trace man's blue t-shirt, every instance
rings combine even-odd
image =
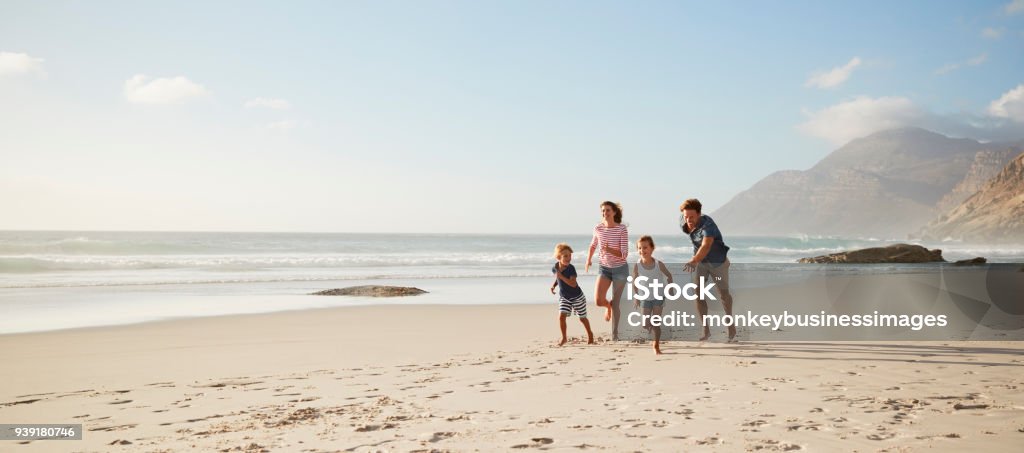
[[[688,231],[684,216],[680,215],[680,227],[684,233],[688,235],[693,245],[694,254],[698,252],[705,236],[714,238],[710,250],[702,262],[714,265],[719,265],[725,262],[729,248],[725,243],[720,231],[712,218],[706,215],[702,215],[696,228],[692,231]]]
[[[561,297],[568,299],[575,299],[583,294],[582,290],[579,286],[573,287],[562,280],[558,279],[559,292]],[[570,263],[561,273],[564,277],[570,279],[577,276],[576,268]],[[557,262],[552,269],[552,273],[559,272],[559,265]]]

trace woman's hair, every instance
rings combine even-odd
[[[560,243],[555,246],[554,253],[554,257],[558,258],[563,252],[567,251],[571,254],[573,253],[573,249],[569,245],[565,243]]]
[[[620,204],[610,201],[605,201],[599,206],[607,206],[615,211],[614,220],[617,224],[622,222],[623,210]]]
[[[638,245],[644,242],[647,242],[653,250],[655,247],[655,245],[652,237],[648,235],[643,235],[638,239],[637,244]]]

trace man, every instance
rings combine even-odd
[[[683,266],[685,272],[693,272],[693,282],[699,284],[703,276],[706,284],[715,283],[726,315],[732,315],[733,300],[729,290],[729,262],[727,255],[729,248],[725,243],[721,233],[711,217],[701,214],[702,204],[698,199],[693,198],[685,201],[680,207],[680,226],[684,234],[688,235],[693,245],[694,257]],[[707,301],[701,298],[696,301],[699,322],[702,326],[708,311]],[[736,327],[731,325],[728,328],[729,342],[735,342]],[[710,336],[710,328],[704,325],[702,338],[698,341],[706,341]]]

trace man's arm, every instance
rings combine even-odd
[[[705,236],[702,241],[701,245],[698,250],[690,261],[684,265],[684,270],[689,271],[694,270],[699,263],[705,258],[710,251],[714,238],[710,236]]]

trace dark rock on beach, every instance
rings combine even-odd
[[[954,265],[960,266],[969,265],[976,265],[983,264],[987,263],[987,259],[983,257],[974,257],[976,258],[960,260],[954,262]]]
[[[412,287],[385,286],[377,285],[366,285],[364,286],[357,286],[319,291],[310,294],[312,295],[341,296],[387,297],[392,297],[411,296],[423,294],[428,292],[418,288]]]
[[[945,262],[939,249],[929,250],[922,246],[909,244],[895,244],[884,247],[877,247],[843,252],[820,256],[799,259],[798,263],[841,263],[860,264],[883,263],[914,263]]]

